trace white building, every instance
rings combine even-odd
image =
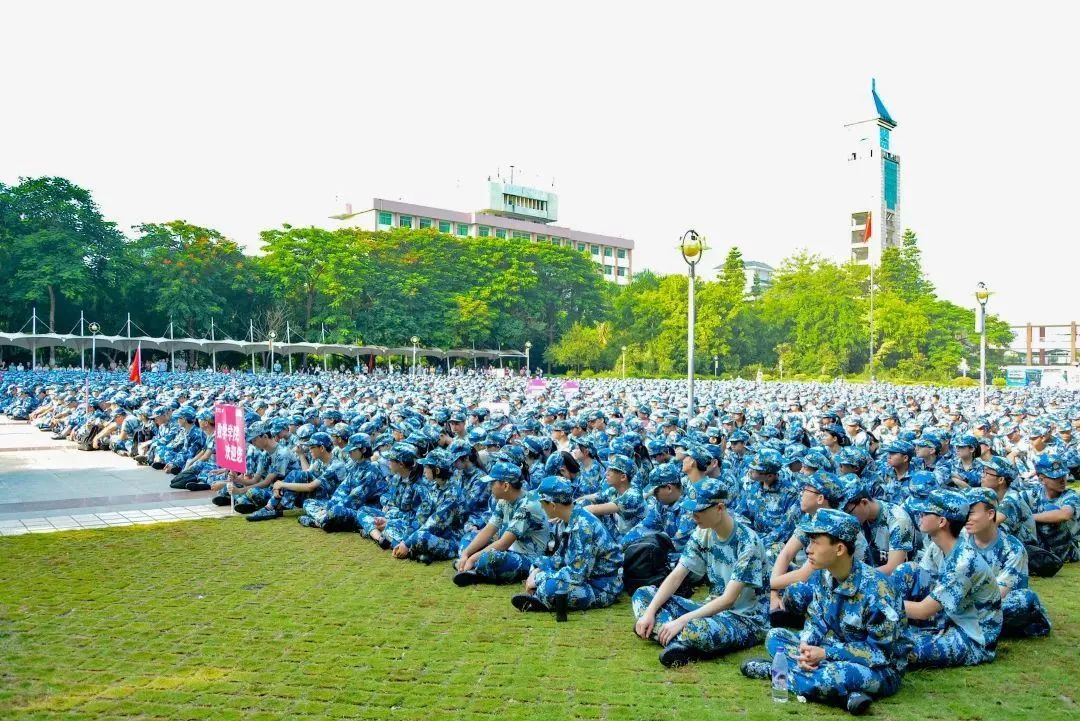
[[[851,258],[858,263],[878,265],[884,248],[899,246],[902,237],[901,214],[901,182],[900,157],[891,150],[891,132],[898,125],[888,112],[876,91],[876,82],[872,79],[871,96],[872,104],[868,102],[864,118],[845,125],[848,134],[847,171],[848,178],[847,201],[849,209],[849,241]]]

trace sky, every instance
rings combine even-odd
[[[902,157],[902,222],[918,233],[927,273],[943,297],[971,308],[977,281],[993,289],[989,309],[1014,324],[1080,321],[1075,282],[1080,240],[1074,209],[1080,182],[1080,145],[1070,134],[1079,116],[1077,11],[1071,3],[875,2],[788,3],[428,2],[58,2],[7,3],[0,18],[4,97],[0,120],[0,183],[41,175],[61,175],[92,191],[105,215],[127,229],[135,223],[178,219],[216,228],[253,251],[259,247],[258,232],[282,224],[336,226],[328,217],[349,202],[359,211],[379,197],[463,210],[482,208],[487,178],[499,172],[559,193],[561,226],[635,239],[634,268],[684,273],[677,240],[690,227],[708,236],[707,264],[719,264],[733,244],[749,259],[775,264],[801,248],[842,261],[849,249],[844,123],[865,118],[871,77],[897,125],[891,149]]]

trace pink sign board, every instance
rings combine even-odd
[[[219,467],[241,473],[246,472],[246,459],[247,445],[245,431],[244,416],[237,406],[232,404],[217,404],[215,408],[215,444],[216,462]]]
[[[580,383],[572,380],[567,380],[562,385],[562,390],[564,397],[569,400],[578,396],[580,392]]]
[[[534,378],[529,381],[526,387],[526,395],[529,396],[543,394],[547,388],[547,384],[542,379]]]

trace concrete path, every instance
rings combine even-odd
[[[51,440],[51,436],[30,425],[0,418],[0,535],[34,533],[226,516],[232,513],[231,508],[220,508],[209,503],[210,492],[177,491],[169,488],[170,475],[137,464],[131,460],[106,451],[81,452],[71,442]]]

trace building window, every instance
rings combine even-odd
[[[529,240],[531,235],[527,232],[518,231],[514,231],[512,236],[514,239],[525,240]]]
[[[457,224],[457,235],[463,237],[468,236],[469,232],[469,225],[465,224]]]
[[[447,234],[451,232],[451,223],[448,221],[439,220],[439,232]]]
[[[500,228],[496,228],[496,237],[504,240],[507,236],[507,230]]]
[[[587,252],[587,248],[586,244],[582,243],[578,243],[577,246],[578,251],[583,252]]]
[[[479,237],[490,237],[490,227],[486,226],[478,226],[478,233]]]
[[[547,242],[547,236],[545,235],[537,234],[535,238],[536,242],[540,243],[545,242]]]
[[[560,238],[552,236],[550,240],[551,244],[557,246],[561,246],[562,242]]]
[[[618,249],[617,257],[620,259],[625,259],[626,257],[626,249]]]
[[[426,229],[431,228],[433,224],[433,220],[430,218],[425,218],[421,217],[419,220],[419,229]]]
[[[608,264],[604,264],[603,269],[604,267],[604,274],[607,275],[612,275],[613,273],[613,266]]]
[[[412,228],[412,216],[406,215],[399,215],[399,227]]]
[[[625,277],[627,269],[624,267],[618,267],[617,270],[617,275],[620,277]]]
[[[591,245],[590,248],[591,254],[595,255],[599,255],[600,250],[598,245]]]
[[[603,252],[604,257],[610,258],[613,254],[613,249],[609,247],[604,247]]]
[[[378,216],[378,221],[379,225],[386,226],[392,226],[392,213],[384,211],[379,211]]]

